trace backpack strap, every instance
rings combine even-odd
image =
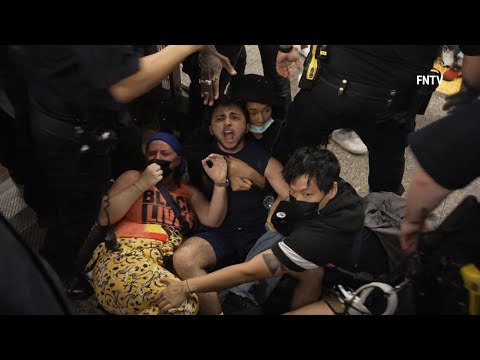
[[[168,206],[172,209],[175,215],[175,217],[179,219],[181,227],[181,231],[184,236],[190,232],[190,227],[188,223],[181,213],[181,211],[180,207],[173,197],[169,192],[165,185],[158,183],[155,186],[161,193],[164,198],[167,202]]]

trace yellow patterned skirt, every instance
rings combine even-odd
[[[159,315],[159,310],[155,296],[167,287],[159,280],[163,278],[174,279],[180,281],[176,276],[163,267],[163,255],[172,255],[174,250],[180,245],[182,238],[178,233],[172,233],[167,244],[157,240],[141,238],[118,238],[122,249],[116,252],[107,250],[103,242],[95,250],[92,258],[86,266],[86,270],[91,283],[95,291],[96,297],[101,306],[107,311],[113,314],[140,315]],[[196,315],[199,308],[198,296],[192,293],[188,299],[178,307],[170,310],[169,313],[173,315]]]

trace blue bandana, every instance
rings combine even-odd
[[[170,145],[177,154],[177,155],[182,156],[182,160],[179,167],[179,171],[180,175],[184,173],[186,168],[186,163],[184,157],[183,159],[184,150],[183,146],[176,136],[172,134],[164,132],[159,132],[152,135],[148,140],[146,144],[146,149],[152,141],[158,140],[162,141]]]

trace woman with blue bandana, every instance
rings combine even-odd
[[[227,191],[224,185],[227,177],[227,163],[223,156],[211,154],[201,161],[206,173],[215,183],[214,190],[210,201],[197,189],[181,180],[185,167],[183,146],[175,136],[169,133],[159,132],[150,137],[146,145],[145,156],[147,164],[144,171],[130,170],[124,173],[115,181],[108,195],[104,199],[98,218],[100,225],[115,224],[114,231],[120,245],[119,251],[108,250],[104,242],[98,246],[86,268],[98,301],[105,310],[114,314],[158,314],[158,308],[155,303],[154,295],[166,287],[159,281],[164,278],[181,281],[168,270],[168,259],[198,222],[213,228],[220,226],[224,219],[227,211]],[[170,314],[196,314],[199,308],[197,295],[193,294],[177,308],[171,310]]]

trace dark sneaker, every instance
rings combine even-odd
[[[262,315],[262,310],[260,306],[251,300],[231,292],[229,292],[226,297],[223,303],[222,307],[224,315]]]
[[[95,293],[92,287],[88,282],[84,276],[78,276],[69,281],[64,281],[64,288],[67,295],[70,299],[75,300],[83,300],[87,299]]]

